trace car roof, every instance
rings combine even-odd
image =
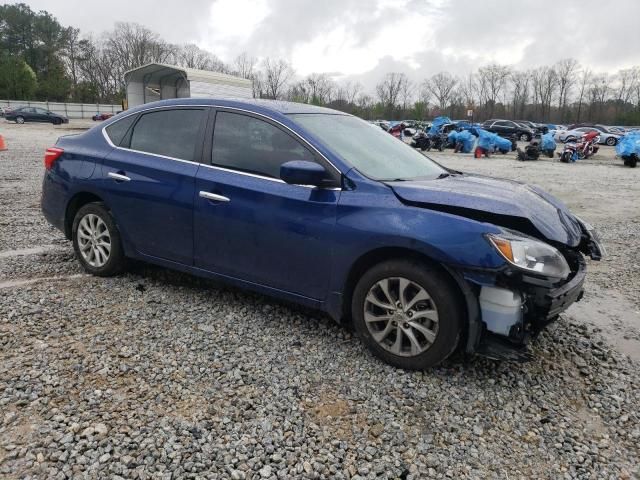
[[[228,98],[224,99],[208,98],[180,98],[176,99],[164,100],[144,104],[128,110],[131,112],[164,106],[179,105],[204,105],[241,108],[258,113],[277,113],[285,115],[290,114],[320,114],[349,115],[345,113],[331,109],[307,104],[277,100],[257,99],[232,99]]]

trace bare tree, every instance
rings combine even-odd
[[[80,30],[76,28],[70,27],[65,30],[65,47],[63,51],[64,56],[69,73],[71,77],[73,87],[76,88],[78,84],[80,74],[78,66],[78,61],[80,54]]]
[[[402,82],[400,92],[400,98],[402,102],[402,108],[405,112],[409,106],[415,91],[415,87],[413,83],[407,79]]]
[[[576,81],[576,73],[579,67],[579,63],[574,59],[565,59],[557,62],[554,68],[556,72],[559,91],[558,104],[560,112],[560,120],[565,122],[566,114],[566,109],[568,101],[568,97],[571,89]]]
[[[636,88],[636,87],[640,81],[640,70],[637,66],[632,68],[620,70],[616,76],[616,88],[614,88],[616,116],[622,107],[629,103]]]
[[[264,88],[267,97],[273,99],[279,99],[283,94],[286,85],[293,73],[291,66],[285,61],[281,59],[275,60],[266,57],[263,63],[264,76],[263,80]]]
[[[481,87],[482,95],[485,101],[485,108],[488,108],[490,117],[494,116],[495,107],[500,95],[505,88],[510,74],[510,67],[495,64],[491,64],[478,69],[478,76]]]
[[[322,105],[330,102],[332,93],[335,87],[328,75],[313,73],[308,76],[302,83],[308,94],[307,102],[318,105]]]
[[[376,91],[379,101],[384,105],[393,107],[397,105],[398,100],[403,84],[406,80],[406,76],[402,73],[393,72],[385,75],[384,79],[376,85]]]
[[[525,115],[524,111],[529,98],[530,92],[531,72],[513,72],[511,76],[512,92],[512,107],[513,117],[516,118],[524,117]]]
[[[237,56],[234,60],[233,65],[234,73],[239,76],[246,79],[253,79],[255,75],[255,70],[257,63],[256,58],[251,56],[248,53],[244,52]]]
[[[157,34],[146,28],[136,23],[131,23],[117,22],[114,31],[107,35],[106,46],[114,56],[121,72],[135,68],[151,62],[164,63],[175,54],[175,48],[162,40]]]
[[[447,107],[453,90],[456,85],[457,81],[449,72],[440,72],[431,77],[426,84],[426,86],[436,99],[442,114]]]
[[[387,116],[392,116],[396,106],[397,106],[404,84],[408,82],[407,76],[403,73],[392,72],[387,74],[381,82],[376,85],[376,91],[378,98],[384,109]]]
[[[218,57],[211,53],[198,47],[196,44],[187,44],[186,45],[174,47],[175,55],[175,63],[183,67],[227,73],[229,69]]]
[[[582,109],[584,102],[584,97],[587,90],[587,87],[591,80],[592,74],[589,69],[584,69],[581,74],[579,85],[578,103],[576,121],[579,123],[581,119]]]

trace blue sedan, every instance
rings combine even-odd
[[[148,104],[122,113],[82,134],[62,137],[46,153],[41,207],[46,218],[72,241],[79,262],[86,271],[99,276],[112,276],[126,269],[126,259],[135,259],[223,281],[327,312],[335,321],[350,322],[365,345],[377,356],[396,367],[422,370],[444,360],[454,351],[483,354],[496,358],[526,358],[526,342],[582,296],[586,271],[584,254],[598,260],[603,253],[593,228],[572,214],[562,203],[540,189],[520,183],[458,172],[440,165],[359,118],[333,110],[289,102],[177,99]]]

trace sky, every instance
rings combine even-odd
[[[602,0],[276,0],[185,0],[181,2],[160,0],[22,0],[35,10],[48,10],[63,24],[78,27],[85,34],[98,35],[111,29],[116,21],[127,21],[139,23],[158,33],[167,41],[174,43],[194,43],[228,62],[243,50],[256,57],[279,57],[289,60],[299,76],[315,73],[329,73],[335,80],[357,80],[370,90],[386,72],[405,72],[412,80],[419,81],[441,71],[465,75],[491,62],[526,68],[552,64],[561,59],[571,57],[595,71],[612,73],[620,69],[640,64],[640,41],[637,36],[640,0],[619,0],[610,3]]]

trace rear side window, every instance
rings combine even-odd
[[[121,145],[122,141],[137,117],[137,115],[131,115],[111,124],[105,128],[105,130],[112,143],[117,146]]]
[[[176,109],[158,111],[142,114],[132,129],[129,147],[134,150],[196,162],[195,158],[200,129],[205,113],[204,109]]]
[[[299,160],[315,162],[313,154],[297,140],[283,131],[268,122],[245,115],[225,112],[218,112],[216,116],[212,152],[212,164],[223,167],[280,179],[280,166],[288,161]]]

